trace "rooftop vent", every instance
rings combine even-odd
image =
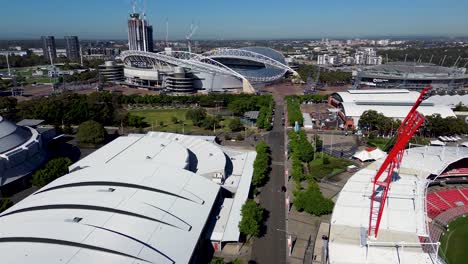
[[[150,156],[146,156],[146,159],[151,159],[151,157]]]
[[[78,223],[84,218],[78,217],[74,217],[72,221],[76,223]]]
[[[209,153],[210,158],[212,156],[214,155],[211,153]]]

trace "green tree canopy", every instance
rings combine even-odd
[[[99,123],[95,121],[91,120],[89,120],[79,125],[77,132],[77,138],[80,143],[87,144],[100,144],[104,142],[106,134],[106,131],[103,126]]]
[[[42,187],[46,185],[52,181],[68,173],[68,168],[72,163],[70,159],[66,158],[55,158],[46,163],[46,165],[41,169],[35,172],[32,177],[32,184],[38,187]]]
[[[236,117],[232,119],[229,124],[229,129],[232,131],[236,132],[241,131],[244,127],[239,118],[237,117]]]
[[[259,206],[254,200],[248,199],[241,209],[242,218],[239,224],[239,229],[242,234],[249,236],[255,236],[255,237],[260,235],[260,229],[262,224],[264,220],[264,209]]]
[[[207,116],[207,112],[206,109],[202,108],[197,108],[193,109],[190,109],[186,114],[186,119],[191,120],[194,125],[196,126],[200,126],[204,123],[203,122]]]

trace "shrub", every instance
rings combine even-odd
[[[87,121],[86,121],[79,125],[77,133],[77,138],[80,143],[89,144],[100,144],[104,142],[106,134],[106,132],[103,126],[99,123],[95,121],[91,120]]]
[[[206,109],[202,108],[194,108],[196,109],[191,109],[187,111],[186,115],[186,119],[191,120],[194,125],[196,126],[200,126],[204,123],[203,122],[207,116],[207,112]]]
[[[236,139],[238,141],[243,141],[244,140],[244,136],[241,134],[237,134]]]
[[[330,161],[328,157],[326,156],[325,156],[322,161],[322,164],[325,165],[330,164]]]
[[[239,118],[237,117],[236,117],[232,119],[229,124],[229,129],[234,132],[236,132],[241,131],[244,127]]]
[[[334,203],[330,199],[324,198],[318,186],[315,182],[310,182],[307,190],[303,191],[296,191],[294,194],[295,198],[294,199],[294,205],[298,211],[304,211],[311,214],[318,216],[331,213],[333,209]]]

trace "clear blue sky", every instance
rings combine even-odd
[[[162,39],[165,35],[165,20],[169,19],[170,39],[180,39],[185,35],[193,20],[201,26],[194,39],[240,39],[301,38],[385,36],[468,36],[468,0],[164,0],[139,0],[140,7],[146,6],[148,17],[155,30],[155,39]],[[131,0],[3,0],[1,4],[0,23],[0,39],[21,38],[37,38],[41,35],[54,35],[60,38],[64,35],[77,35],[83,39],[127,38],[126,19],[131,9]]]

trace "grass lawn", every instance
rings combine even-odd
[[[32,78],[28,78],[27,77],[26,82],[31,84],[34,83],[53,83],[54,81],[54,79],[53,78],[45,77],[30,77]]]
[[[207,131],[206,129],[199,127],[193,125],[192,121],[186,119],[185,117],[188,109],[149,109],[147,110],[130,110],[129,113],[136,116],[144,117],[144,121],[154,128],[154,130],[160,131],[171,132],[175,132],[182,133],[183,131],[188,132],[198,132]],[[222,128],[216,129],[218,131],[229,131],[228,125],[231,118],[229,117],[225,118],[221,123]],[[172,118],[174,115],[180,121],[177,123],[173,123]],[[160,122],[164,122],[161,127]]]
[[[385,150],[386,145],[387,145],[391,138],[387,138],[375,137],[377,138],[369,139],[368,141],[368,145],[380,148],[381,150]]]
[[[319,179],[329,175],[337,173],[345,170],[347,166],[353,164],[353,162],[347,159],[343,159],[330,156],[324,153],[322,159],[322,153],[315,153],[315,159],[308,163],[309,168],[310,176]],[[331,162],[328,164],[323,164],[323,160],[327,158]]]
[[[468,252],[467,248],[468,242],[468,217],[460,217],[453,221],[449,225],[449,231],[445,233],[440,241],[441,243],[440,250],[440,255],[446,257],[447,263],[454,264],[458,264],[467,263],[468,257]]]

